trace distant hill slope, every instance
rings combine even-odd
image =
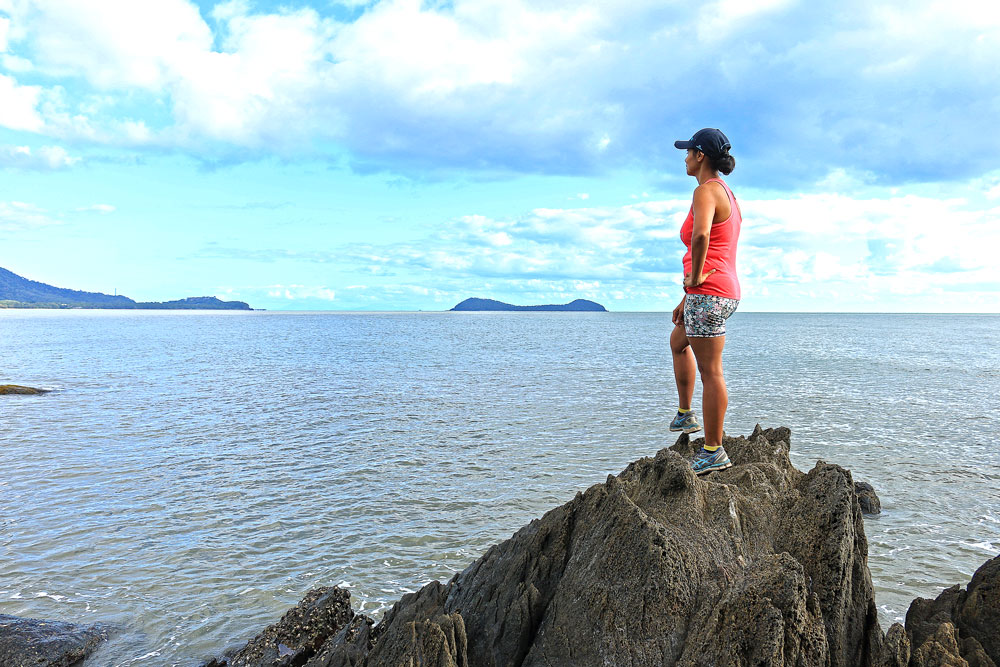
[[[562,311],[585,312],[608,312],[605,307],[595,302],[582,299],[577,299],[567,304],[554,305],[519,306],[509,304],[491,299],[470,298],[461,302],[450,310],[455,311]]]
[[[123,296],[113,296],[104,294],[60,288],[23,278],[5,269],[0,268],[0,300],[14,301],[29,304],[40,303],[91,304],[96,306],[114,308],[135,308],[135,301]]]
[[[195,297],[165,302],[137,302],[125,296],[115,296],[99,293],[81,291],[56,287],[43,283],[26,279],[0,267],[0,307],[53,308],[148,309],[227,309],[250,310],[250,306],[246,302],[236,301],[222,301],[214,297]]]

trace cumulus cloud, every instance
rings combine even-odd
[[[21,85],[12,77],[0,73],[0,126],[15,130],[38,131],[44,127],[44,122],[38,111],[37,107],[42,90],[40,86]]]
[[[750,198],[741,202],[745,222],[741,239],[739,269],[745,308],[766,310],[784,302],[812,310],[857,308],[868,299],[873,308],[897,310],[902,302],[924,310],[989,309],[987,284],[1000,284],[1000,271],[992,255],[1000,244],[1000,207],[985,207],[961,197],[945,200],[908,194],[856,199],[841,195],[813,194],[775,200]],[[662,310],[680,298],[682,246],[677,233],[690,202],[669,199],[619,207],[540,209],[509,220],[476,215],[463,217],[430,238],[414,242],[346,249],[341,254],[357,275],[411,276],[412,284],[432,290],[438,303],[469,295],[503,297],[526,303],[581,297],[604,301],[624,300]]]
[[[741,168],[761,183],[853,187],[856,180],[887,182],[962,178],[989,167],[1000,142],[990,123],[1000,108],[1000,86],[993,75],[995,54],[1000,48],[1000,23],[988,4],[954,6],[923,0],[902,7],[851,0],[833,13],[827,5],[774,0],[762,3],[715,2],[702,6],[666,5],[648,0],[629,3],[529,2],[525,0],[457,0],[453,3],[383,0],[351,13],[350,21],[323,13],[330,5],[265,12],[239,1],[218,4],[205,16],[189,0],[163,0],[154,4],[114,0],[83,4],[69,0],[14,0],[9,7],[8,47],[46,75],[124,97],[139,92],[167,105],[167,119],[153,103],[144,117],[73,114],[57,105],[40,110],[37,89],[0,74],[0,98],[14,100],[15,111],[4,105],[0,125],[96,140],[178,146],[208,159],[227,150],[294,155],[346,150],[357,169],[387,169],[411,173],[448,168],[576,173],[634,164],[655,170],[675,140],[704,125],[723,127],[731,135]],[[978,141],[958,162],[941,159],[945,147],[964,146],[969,135]]]
[[[79,162],[81,158],[70,156],[64,148],[57,146],[44,146],[34,151],[28,146],[0,146],[0,167],[40,170],[55,170],[69,167]]]

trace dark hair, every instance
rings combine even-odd
[[[729,154],[728,148],[721,155],[714,157],[706,153],[706,156],[712,169],[721,172],[724,176],[729,174],[735,169],[735,158]]]

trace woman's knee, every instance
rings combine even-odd
[[[723,371],[721,365],[717,368],[704,368],[699,364],[699,373],[703,384],[716,384],[720,383],[724,385],[725,383]]]
[[[685,354],[690,347],[689,342],[683,328],[676,326],[670,337],[670,344],[671,350],[674,355],[678,355]]]

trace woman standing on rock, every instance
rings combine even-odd
[[[740,209],[732,192],[718,175],[732,173],[736,161],[728,154],[732,144],[719,129],[699,129],[689,141],[675,141],[675,148],[688,150],[685,158],[686,172],[698,180],[691,208],[680,230],[681,239],[688,250],[683,258],[685,295],[673,312],[672,319],[675,326],[670,339],[675,377],[679,398],[679,410],[669,430],[691,433],[701,429],[691,405],[695,382],[696,361],[702,378],[705,444],[691,464],[697,475],[727,468],[732,465],[722,445],[723,427],[728,398],[723,372],[722,355],[725,342],[726,321],[738,307],[740,288],[736,272],[736,252],[741,223]]]

